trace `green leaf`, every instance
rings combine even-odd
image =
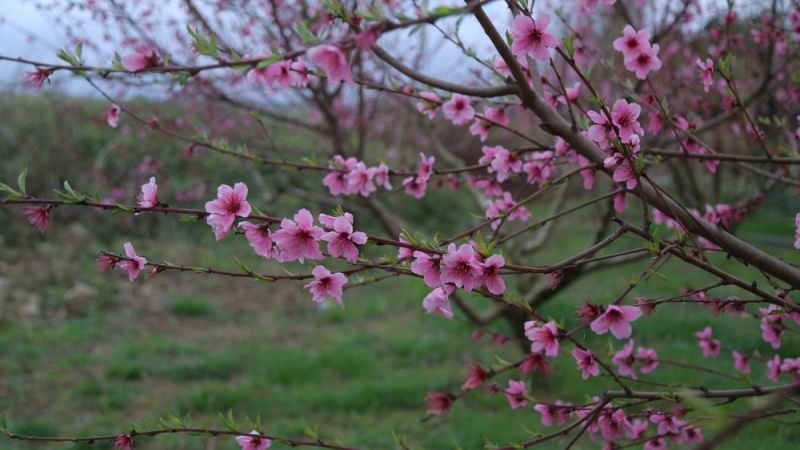
[[[463,10],[457,7],[439,6],[430,11],[429,12],[429,17],[436,18],[446,17],[448,16],[462,14]]]
[[[78,60],[82,60],[82,41],[78,43],[75,49],[75,55],[76,55]]]
[[[562,42],[563,42],[568,54],[571,59],[574,59],[574,54],[575,50],[574,45],[575,34],[573,31],[568,37],[562,38]]]
[[[263,69],[277,62],[282,60],[284,58],[280,55],[272,55],[261,61],[256,65],[256,69]]]
[[[0,432],[5,432],[8,430],[7,425],[7,420],[5,412],[1,413],[0,414]]]
[[[319,424],[317,424],[312,428],[305,420],[303,421],[304,427],[304,434],[315,440],[319,440],[319,428],[320,428]]]
[[[315,36],[304,22],[299,22],[296,26],[298,35],[304,44],[314,44],[318,42],[318,38]]]
[[[8,185],[4,183],[0,182],[0,191],[7,193],[10,197],[8,198],[18,198],[22,197],[22,194],[18,192]]]
[[[232,410],[229,410],[227,416],[223,415],[222,413],[218,413],[218,420],[221,425],[225,428],[230,431],[236,431],[236,429],[232,413]]]
[[[252,274],[254,272],[249,268],[237,258],[233,256],[233,259],[235,263],[239,268],[239,269],[248,274]]]

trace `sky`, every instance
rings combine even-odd
[[[67,38],[52,12],[35,7],[32,0],[0,0],[0,55],[12,57],[22,57],[32,60],[53,63],[61,62],[55,55],[60,48],[65,46]],[[4,61],[0,61],[0,91],[21,91],[26,89],[22,83],[24,72],[33,70],[33,66]],[[83,80],[74,77],[58,76],[53,78],[54,84],[50,89],[56,88],[60,91],[72,95],[92,95],[92,91]],[[450,76],[457,67],[447,67],[446,61],[455,61],[460,59],[458,50],[445,48],[436,58],[436,66],[429,68],[434,76]],[[466,21],[462,29],[462,35],[468,37],[483,35],[476,24],[470,24]],[[101,35],[102,29],[95,25],[96,33],[91,33],[91,21],[87,20],[85,28],[92,34]],[[501,1],[487,7],[503,11]],[[397,47],[389,49],[395,54]],[[96,43],[102,39],[93,39]],[[436,74],[437,69],[443,73]]]

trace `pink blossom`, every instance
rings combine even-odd
[[[113,442],[115,450],[130,450],[132,445],[132,436],[128,433],[124,433],[119,435],[115,438]]]
[[[417,166],[417,177],[426,181],[429,179],[433,172],[433,165],[435,161],[435,156],[427,157],[424,153],[420,152],[419,155],[420,157],[420,161]]]
[[[362,50],[368,50],[374,45],[377,40],[379,36],[380,29],[380,25],[376,25],[371,27],[368,29],[359,33],[355,38],[355,42],[358,48]]]
[[[157,66],[162,62],[157,48],[150,43],[139,47],[138,47],[135,52],[122,58],[121,63],[124,69],[129,72],[136,72],[143,69]]]
[[[308,84],[308,70],[304,61],[302,60],[298,60],[291,63],[290,69],[295,73],[295,77],[293,87],[306,87]]]
[[[455,125],[464,125],[473,119],[475,115],[475,111],[471,105],[471,101],[469,97],[461,94],[456,93],[452,95],[451,99],[443,104],[442,107],[444,118],[451,121]]]
[[[780,371],[791,374],[794,382],[800,381],[800,358],[785,358],[780,366]]]
[[[323,178],[323,185],[328,186],[331,195],[336,195],[343,194],[347,195],[356,193],[360,190],[350,183],[348,176],[349,172],[353,170],[359,162],[356,159],[351,157],[346,160],[339,155],[334,155],[335,166],[329,166],[330,170],[340,168],[343,170],[333,170]]]
[[[618,51],[622,52],[625,60],[639,54],[645,47],[649,46],[649,39],[650,35],[648,30],[644,29],[637,32],[631,25],[626,25],[623,31],[623,36],[614,40],[613,43],[613,48]]]
[[[239,227],[245,230],[245,236],[251,246],[254,250],[256,254],[266,258],[279,257],[277,250],[273,244],[272,235],[268,227],[268,224],[262,224],[258,225],[248,222],[240,222]]]
[[[622,192],[616,195],[615,195],[613,203],[614,210],[619,213],[620,213],[624,212],[626,203],[626,197],[624,192]]]
[[[637,320],[642,314],[641,308],[633,306],[627,306],[609,305],[603,314],[591,323],[591,329],[598,334],[603,334],[610,330],[612,335],[619,339],[628,338],[632,330],[630,322]]]
[[[408,259],[413,256],[413,250],[410,248],[402,246],[398,246],[398,253],[397,258],[400,262]],[[409,244],[409,242],[404,238],[402,234],[398,237],[398,241],[405,244]]]
[[[355,84],[353,80],[352,72],[345,53],[341,48],[330,44],[323,44],[307,50],[307,54],[312,63],[324,71],[327,76],[330,83],[335,84],[343,81],[352,86]]]
[[[639,419],[635,419],[632,423],[630,428],[626,431],[628,436],[632,440],[637,440],[641,438],[647,430],[649,423],[645,421]]]
[[[469,292],[479,283],[482,272],[478,262],[476,261],[474,248],[468,244],[462,244],[457,250],[455,244],[450,244],[448,248],[448,253],[442,257],[445,266],[441,274],[441,281],[444,283],[452,283],[458,287],[462,287]]]
[[[543,375],[551,372],[552,368],[550,362],[540,353],[530,353],[520,366],[520,374],[525,375],[539,369]]]
[[[618,373],[622,376],[630,375],[632,379],[637,379],[637,377],[634,370],[633,363],[635,359],[632,354],[634,345],[634,341],[632,338],[628,343],[624,345],[622,349],[614,354],[612,358],[612,362],[619,367]]]
[[[432,256],[420,251],[414,251],[413,255],[416,259],[410,266],[411,271],[415,274],[422,276],[427,286],[434,288],[440,286],[442,282],[440,272],[441,257],[437,255]]]
[[[449,394],[434,391],[430,391],[426,397],[426,402],[429,408],[427,412],[428,416],[440,416],[451,408],[453,401],[453,397]]]
[[[29,206],[22,207],[21,213],[28,218],[28,222],[34,227],[34,229],[42,233],[46,232],[49,228],[50,222],[50,213],[52,209],[52,206],[39,207]]]
[[[636,361],[642,363],[642,365],[639,370],[643,373],[648,373],[657,368],[658,364],[658,357],[656,351],[653,349],[647,349],[643,347],[639,347],[637,350]]]
[[[779,379],[780,370],[781,362],[780,356],[776,354],[773,358],[767,362],[767,378],[776,383]]]
[[[323,266],[319,265],[314,268],[312,273],[316,280],[304,286],[303,289],[310,289],[312,296],[312,300],[316,302],[320,302],[328,296],[337,300],[338,304],[343,308],[342,293],[342,287],[348,281],[345,275],[337,272],[333,274]]]
[[[650,416],[650,422],[658,424],[658,435],[673,434],[678,434],[681,426],[685,425],[685,422],[677,417],[673,414],[654,414]]]
[[[232,189],[229,185],[223,184],[218,187],[217,191],[218,199],[205,203],[205,211],[210,213],[206,220],[213,230],[217,241],[229,234],[236,216],[243,217],[248,217],[251,211],[251,207],[246,200],[248,189],[244,183],[238,181]]]
[[[130,281],[133,281],[138,275],[140,271],[144,268],[147,263],[147,259],[136,254],[131,242],[126,242],[124,245],[126,256],[131,259],[121,260],[116,264],[128,275]]]
[[[488,207],[485,214],[487,218],[499,217],[500,216],[507,213],[507,220],[511,220],[518,219],[522,221],[526,221],[530,218],[530,214],[526,208],[522,206],[517,206],[517,203],[511,198],[511,194],[508,192],[503,192],[503,199],[491,200],[487,202]],[[491,223],[494,230],[500,225],[502,219],[498,219]]]
[[[511,35],[513,39],[512,48],[512,53],[520,59],[524,59],[527,54],[537,60],[546,62],[551,57],[548,48],[553,48],[557,46],[558,42],[554,35],[545,31],[550,23],[550,15],[543,13],[536,19],[520,14],[514,20],[511,29]]]
[[[703,350],[703,356],[717,356],[721,348],[721,344],[719,340],[711,340],[712,331],[711,327],[707,326],[704,330],[695,334],[696,337],[700,340],[699,345]]]
[[[36,68],[36,70],[31,72],[25,72],[24,75],[25,80],[24,82],[26,86],[36,92],[41,90],[45,81],[49,82],[49,75],[51,74],[51,70],[48,68]]]
[[[391,190],[392,188],[389,177],[389,168],[385,163],[381,163],[378,167],[374,168],[374,177],[373,179],[376,185],[383,187],[388,190]]]
[[[519,381],[509,380],[509,387],[504,392],[509,402],[512,409],[515,409],[519,407],[524,407],[527,403],[527,398],[526,400],[527,392],[526,387],[524,381]]]
[[[734,363],[734,367],[738,370],[745,374],[750,373],[750,367],[748,361],[748,357],[744,356],[737,351],[733,350]]]
[[[631,425],[623,409],[620,408],[612,413],[600,414],[598,420],[603,438],[606,442],[621,438],[624,431],[630,429]]]
[[[452,319],[453,313],[449,299],[449,295],[455,289],[453,285],[447,284],[436,288],[423,299],[423,306],[427,313],[432,313],[439,314],[448,319]]]
[[[353,215],[346,212],[343,216],[333,217],[322,214],[319,217],[320,222],[334,229],[333,230],[321,236],[321,240],[328,242],[328,253],[333,257],[344,256],[347,261],[354,264],[357,260],[359,252],[355,244],[361,245],[367,243],[367,236],[364,232],[353,231]]]
[[[138,201],[138,205],[144,208],[151,208],[160,205],[160,203],[157,197],[158,188],[155,177],[151,177],[148,183],[141,186],[141,192],[137,199]]]
[[[557,288],[563,275],[563,270],[557,270],[552,272],[551,272],[544,275],[545,281],[549,289],[553,290]]]
[[[270,439],[260,437],[258,432],[256,430],[252,430],[249,436],[245,435],[236,437],[235,439],[241,446],[243,450],[264,450],[272,445]]]
[[[477,117],[474,123],[469,129],[470,134],[479,136],[482,142],[486,140],[489,132],[494,124],[497,124],[505,126],[509,123],[509,119],[504,109],[488,107],[484,107],[483,117]]]
[[[482,272],[480,276],[482,282],[486,287],[489,292],[495,295],[500,295],[505,291],[506,287],[502,278],[497,271],[505,265],[505,261],[502,255],[492,255],[484,261],[480,267]]]
[[[467,372],[467,378],[462,387],[463,390],[468,390],[473,389],[479,386],[485,382],[489,376],[489,372],[485,371],[478,363],[472,363]]]
[[[374,168],[367,168],[364,162],[358,162],[352,170],[346,174],[344,178],[351,187],[350,192],[357,192],[364,197],[368,197],[370,193],[374,192],[376,188],[373,182],[376,169]]]
[[[596,143],[604,150],[608,148],[609,144],[606,138],[612,138],[615,136],[612,124],[607,115],[602,112],[588,111],[587,114],[593,123],[588,130],[587,137],[591,140]]]
[[[281,223],[281,229],[275,232],[272,236],[275,243],[277,243],[281,251],[281,258],[285,261],[299,260],[302,264],[305,258],[319,260],[324,258],[320,250],[318,241],[324,233],[323,229],[314,225],[312,215],[307,209],[303,208],[295,214],[294,221],[287,219],[283,219]]]
[[[784,331],[781,314],[771,314],[767,313],[761,320],[760,325],[762,332],[762,338],[767,342],[771,344],[774,349],[778,349],[781,345],[781,341]],[[772,311],[778,308],[772,304],[766,311]]]
[[[114,256],[108,255],[102,255],[97,258],[98,267],[103,271],[107,272],[114,269],[118,263],[119,263],[120,259]]]
[[[663,438],[659,437],[655,437],[646,441],[645,446],[644,444],[643,450],[667,450],[667,443]]]
[[[706,59],[705,63],[698,58],[696,62],[700,69],[701,79],[703,83],[705,92],[709,92],[710,87],[713,85],[713,78],[714,66],[713,62],[710,58]]]
[[[795,237],[796,240],[794,244],[794,248],[800,250],[800,213],[797,213],[795,219],[796,232]],[[800,127],[798,130],[798,137],[800,137]]]
[[[630,143],[632,135],[637,134],[640,136],[644,135],[644,131],[637,120],[640,114],[641,108],[638,104],[634,103],[628,104],[627,100],[621,99],[615,102],[612,113],[611,113],[613,124],[617,126],[619,130],[619,138],[622,143]]]
[[[576,359],[578,368],[582,370],[582,377],[585,381],[591,375],[595,376],[599,375],[599,368],[597,363],[595,360],[591,351],[575,348],[572,352],[573,357]]]
[[[105,112],[106,114],[108,125],[113,128],[117,128],[119,121],[119,114],[121,109],[117,104],[112,104],[111,108]]]
[[[416,106],[418,111],[426,114],[430,118],[428,119],[433,119],[441,106],[441,102],[439,97],[435,93],[431,92],[424,91],[419,94],[422,99],[418,102]]]
[[[550,321],[544,324],[540,325],[535,321],[529,321],[524,323],[525,336],[532,341],[531,348],[531,353],[537,353],[544,350],[546,356],[557,356],[559,348],[559,331],[555,321]]]
[[[659,70],[662,66],[661,62],[657,55],[660,47],[657,43],[651,46],[649,45],[645,48],[637,55],[629,59],[625,57],[624,64],[628,70],[636,72],[637,78],[642,79],[647,78],[649,72]]]

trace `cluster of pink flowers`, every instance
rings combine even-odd
[[[634,363],[641,363],[640,371],[646,374],[658,367],[658,358],[655,350],[639,347],[635,356],[633,354],[634,341],[632,338],[622,349],[614,354],[612,358],[612,362],[619,367],[619,375],[626,376],[630,376],[634,379],[638,379],[634,370]]]
[[[699,345],[703,350],[703,356],[717,356],[721,348],[721,344],[719,340],[712,339],[712,329],[709,325],[703,330],[694,334],[699,340]]]
[[[505,191],[502,198],[487,201],[487,209],[484,215],[488,218],[499,217],[504,214],[508,214],[506,218],[509,220],[519,219],[521,221],[527,221],[530,217],[529,211],[523,206],[517,206],[517,202],[512,199],[510,193]],[[492,229],[497,229],[501,222],[501,219],[497,219],[491,223]]]
[[[591,439],[596,439],[596,433],[600,432],[602,438],[605,442],[604,449],[615,447],[613,441],[625,437],[632,440],[639,440],[644,438],[650,423],[656,424],[657,434],[647,439],[644,445],[644,449],[651,450],[661,450],[667,448],[665,438],[670,438],[674,443],[693,442],[702,442],[703,438],[701,430],[695,426],[687,424],[682,418],[687,413],[685,409],[677,407],[671,412],[661,412],[651,408],[644,408],[640,414],[644,419],[630,419],[622,408],[607,403],[592,421],[587,426],[586,430]],[[572,414],[583,418],[592,412],[600,399],[594,396],[593,403],[586,405],[577,406],[557,401],[553,404],[539,403],[533,408],[542,415],[541,419],[542,425],[551,426],[554,422],[558,425],[564,425]]]
[[[476,117],[474,123],[470,126],[469,131],[471,135],[475,135],[480,137],[481,141],[485,141],[488,137],[489,132],[494,125],[496,124],[504,126],[508,125],[510,120],[506,114],[504,109],[484,106],[482,117]]]
[[[644,135],[644,131],[638,121],[641,110],[640,105],[621,99],[615,102],[609,118],[607,114],[603,112],[588,111],[588,115],[593,123],[587,131],[587,136],[609,155],[604,162],[604,166],[609,169],[614,169],[613,180],[623,185],[628,189],[633,189],[636,185],[635,168],[631,166],[631,160],[635,165],[636,155],[640,149],[640,139]],[[618,139],[621,144],[626,145],[630,150],[630,154],[626,155],[618,151],[616,147],[610,145],[609,139]]]
[[[427,188],[427,184],[433,172],[433,164],[435,161],[435,157],[426,157],[425,153],[420,152],[420,161],[417,167],[416,175],[403,179],[402,184],[405,188],[406,193],[420,199],[424,196]]]
[[[448,318],[454,317],[448,297],[457,287],[462,288],[468,292],[483,285],[491,294],[500,295],[505,291],[506,287],[499,271],[506,263],[502,255],[493,255],[485,258],[471,243],[458,246],[450,243],[447,253],[443,255],[430,255],[424,252],[418,251],[413,252],[414,261],[410,263],[410,268],[413,273],[423,277],[424,282],[434,290],[424,298],[423,305],[428,313],[436,313]]]
[[[330,169],[335,169],[323,178],[323,184],[328,187],[331,195],[338,195],[342,194],[347,195],[359,194],[365,197],[376,191],[376,184],[387,189],[393,189],[389,180],[389,168],[383,163],[376,167],[367,167],[365,163],[353,157],[345,159],[339,155],[334,155],[334,165],[329,166]]]
[[[269,86],[276,84],[284,89],[291,87],[304,87],[308,85],[307,68],[304,60],[284,60],[269,65],[260,69],[254,68],[248,72],[247,79],[251,82],[259,82]]]
[[[623,53],[625,67],[629,70],[635,72],[638,79],[645,79],[650,71],[659,70],[662,65],[657,55],[659,50],[659,44],[652,44],[649,42],[650,34],[648,30],[640,30],[637,32],[631,25],[626,25],[623,31],[623,36],[614,40],[613,44],[613,48]]]

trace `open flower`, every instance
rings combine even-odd
[[[308,210],[304,208],[294,215],[295,220],[285,219],[281,222],[281,230],[276,231],[272,236],[274,242],[279,245],[281,252],[281,258],[285,261],[299,260],[302,264],[305,258],[319,260],[324,258],[319,247],[319,241],[324,232],[323,228],[313,225],[313,218]]]
[[[254,430],[249,434],[251,435],[239,436],[234,439],[242,446],[242,450],[264,450],[272,445],[270,439],[260,437],[258,432]]]
[[[140,271],[144,268],[147,263],[146,259],[137,255],[131,243],[127,241],[124,245],[126,256],[131,259],[121,260],[116,264],[128,275],[130,281],[133,281],[138,275]]]
[[[305,289],[309,288],[313,296],[312,300],[316,302],[320,302],[328,296],[336,300],[343,309],[342,293],[342,286],[347,283],[347,279],[345,275],[337,272],[333,274],[323,266],[319,264],[312,272],[316,280],[302,287]]]
[[[217,241],[228,234],[232,228],[236,216],[243,217],[248,217],[251,211],[251,207],[246,200],[248,189],[244,183],[239,182],[232,188],[228,185],[224,184],[219,186],[217,191],[218,199],[205,203],[205,210],[210,214],[206,219],[208,224],[211,225]]]
[[[527,397],[526,399],[527,392],[526,387],[524,382],[520,381],[509,380],[509,387],[504,392],[504,393],[509,401],[511,408],[515,409],[519,407],[524,407],[527,403]]]
[[[26,206],[22,208],[22,214],[28,218],[28,222],[38,231],[42,233],[46,232],[49,228],[50,222],[49,216],[53,206],[38,207],[32,206]]]
[[[125,56],[121,61],[122,66],[129,72],[136,72],[143,69],[157,66],[162,62],[157,48],[150,43],[148,43],[136,49],[135,53]]]
[[[329,44],[323,44],[307,50],[307,54],[313,64],[322,70],[327,75],[329,83],[336,84],[343,81],[352,86],[354,83],[351,69],[347,60],[346,53],[339,47]]]
[[[159,205],[160,203],[157,197],[158,188],[155,177],[151,177],[148,183],[141,186],[141,193],[137,198],[139,206],[146,208],[151,208]]]
[[[550,16],[544,12],[536,19],[523,15],[518,15],[513,22],[511,30],[511,34],[513,38],[512,49],[512,53],[519,58],[524,58],[527,54],[537,60],[546,62],[551,57],[548,48],[553,48],[557,46],[558,42],[554,35],[545,31],[550,22]]]
[[[119,115],[121,108],[116,104],[112,104],[111,108],[106,111],[107,122],[109,126],[113,128],[117,128],[119,121]]]
[[[598,334],[603,334],[610,330],[612,335],[619,339],[629,338],[632,330],[630,322],[637,320],[642,314],[641,309],[633,306],[627,306],[609,305],[603,314],[591,323],[591,329]]]

